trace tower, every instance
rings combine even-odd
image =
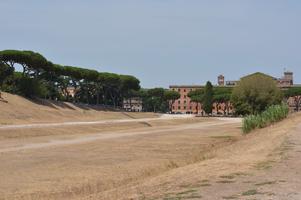
[[[293,85],[293,72],[287,71],[285,71],[284,74],[284,80],[288,81],[290,84],[291,85]]]
[[[219,75],[218,78],[218,85],[220,86],[224,86],[225,84],[225,77],[223,75]]]

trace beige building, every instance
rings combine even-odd
[[[143,108],[143,102],[141,98],[135,97],[136,98],[124,99],[123,102],[123,109],[127,110],[125,111],[136,112],[142,112]]]

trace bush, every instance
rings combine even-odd
[[[275,105],[271,106],[265,111],[260,114],[256,115],[250,115],[244,118],[243,121],[243,126],[242,128],[244,133],[248,133],[257,128],[263,128],[268,126],[273,123],[280,121],[288,116],[289,110],[289,109],[288,105],[284,104],[280,105]]]
[[[271,77],[267,75],[260,73],[256,73],[251,75],[244,77],[240,80],[238,84],[233,90],[231,100],[233,106],[234,106],[236,114],[241,115],[256,115],[263,112],[266,108],[273,105],[280,104],[282,100],[282,95],[281,91],[277,86],[276,81]]]

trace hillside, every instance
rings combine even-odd
[[[117,112],[99,107],[84,105],[70,103],[64,102],[60,102],[45,100],[39,100],[33,101],[22,97],[17,95],[13,95],[8,93],[1,93],[4,101],[0,101],[0,125],[15,124],[38,123],[59,122],[82,121],[89,121],[111,119],[146,118],[155,117],[159,116],[152,113],[129,113]]]

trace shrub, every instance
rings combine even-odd
[[[281,90],[277,86],[276,81],[271,77],[267,75],[260,73],[257,73],[244,77],[240,80],[238,84],[233,90],[232,94],[231,101],[235,109],[236,114],[241,115],[251,115],[249,114],[255,115],[260,113],[264,111],[268,107],[272,105],[280,104],[282,99],[282,94]]]
[[[269,107],[268,109],[261,113],[257,115],[250,115],[244,118],[243,121],[243,126],[242,128],[244,133],[248,133],[255,129],[259,128],[263,128],[268,126],[273,123],[280,121],[288,116],[289,110],[288,105],[284,104],[280,104],[282,105],[274,105]]]

